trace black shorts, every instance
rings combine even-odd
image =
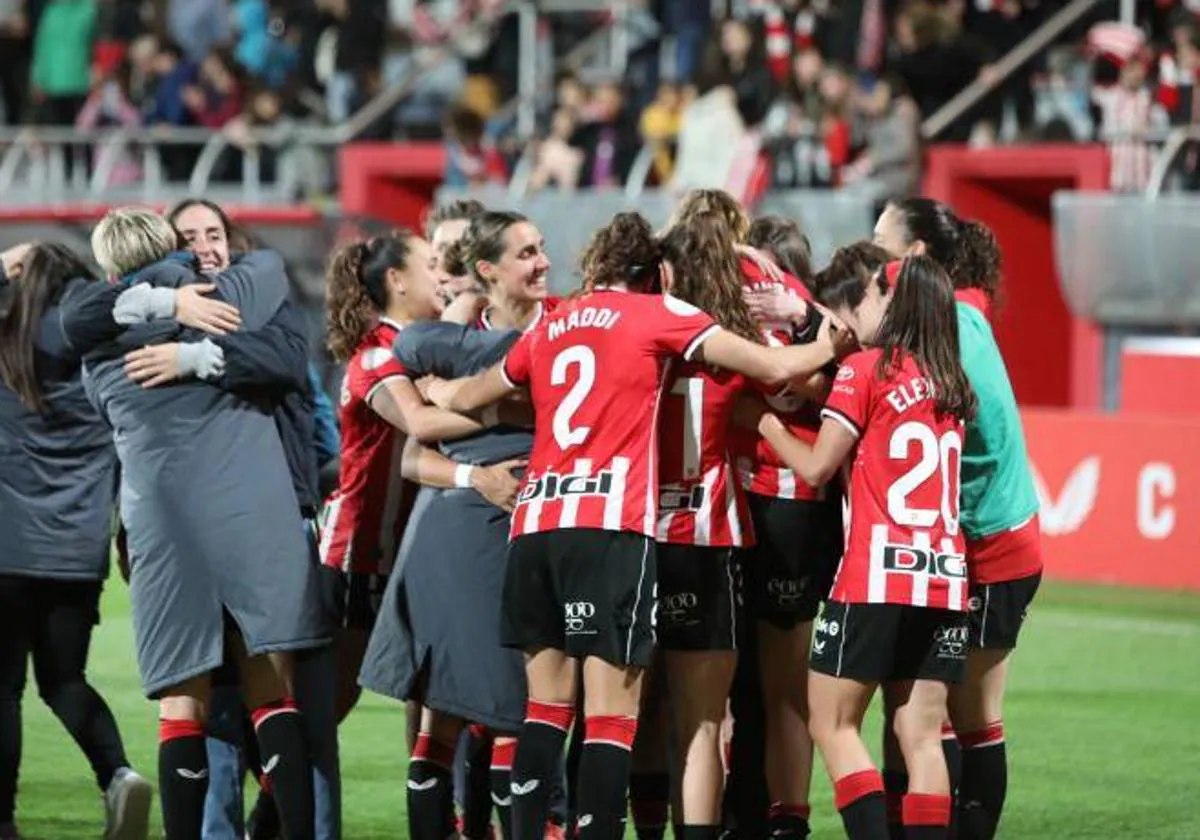
[[[530,651],[551,647],[576,658],[595,656],[617,666],[649,667],[655,648],[654,616],[657,578],[655,541],[641,534],[593,529],[562,529],[519,536],[510,544],[504,585],[500,640],[505,646]]]
[[[826,602],[822,615],[816,622],[810,664],[813,670],[827,675],[875,683],[922,679],[956,684],[962,679],[968,648],[967,613],[947,610],[891,604],[848,604],[831,600]]]
[[[346,628],[370,633],[374,627],[388,579],[387,575],[368,573],[344,572],[344,604],[343,623]]]
[[[739,606],[738,572],[732,557],[732,549],[724,547],[707,547],[659,543],[657,547],[658,593],[656,626],[662,649],[672,651],[731,651],[737,649],[736,640]]]
[[[1029,606],[1039,588],[1041,577],[1041,572],[1016,580],[990,584],[972,584],[970,588],[969,615],[970,644],[974,648],[1010,650],[1015,648]]]
[[[747,615],[785,631],[814,620],[820,603],[827,597],[844,546],[841,501],[806,501],[772,498],[749,493],[749,503],[757,545],[744,551],[742,566],[745,579]]]

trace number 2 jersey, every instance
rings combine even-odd
[[[600,290],[564,302],[513,346],[502,365],[503,376],[513,387],[529,386],[535,413],[534,443],[524,485],[512,518],[511,536],[571,528],[594,528],[655,536],[658,507],[658,419],[660,403],[675,357],[689,359],[717,327],[709,316],[689,304],[671,297],[611,290]]]
[[[951,415],[937,416],[932,386],[909,355],[900,355],[885,378],[878,375],[879,348],[853,353],[842,362],[822,416],[839,423],[858,439],[849,475],[849,523],[845,550],[830,597],[842,603],[886,603],[965,611],[968,596],[963,537],[958,524],[959,478],[965,426]]]

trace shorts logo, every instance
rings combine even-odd
[[[699,510],[703,508],[706,495],[704,485],[698,485],[690,489],[677,485],[660,487],[659,498],[659,504],[660,512],[670,512],[690,510]]]
[[[938,657],[945,658],[959,659],[964,657],[968,641],[968,627],[959,623],[955,625],[945,625],[938,627],[934,634],[934,640],[938,645]]]
[[[839,623],[835,620],[827,621],[822,617],[817,619],[816,624],[816,633],[832,637],[836,637],[841,629]]]
[[[564,611],[565,629],[568,634],[578,634],[583,632],[587,622],[595,616],[595,607],[593,603],[582,601],[578,602],[569,602],[564,605]]]
[[[883,553],[883,567],[887,572],[916,574],[925,573],[945,578],[966,578],[966,568],[965,559],[962,554],[938,552],[934,550],[895,544],[886,544]]]
[[[977,596],[971,596],[968,601],[968,610],[971,612],[980,612],[983,607],[983,600]]]
[[[795,579],[773,578],[767,582],[767,593],[780,607],[792,607],[801,599],[806,588],[806,579]]]
[[[698,602],[696,594],[690,592],[671,593],[658,600],[658,611],[664,623],[669,624],[698,623],[694,617],[690,622],[687,621],[689,612],[697,608]]]
[[[547,501],[551,501],[572,496],[606,496],[612,491],[613,475],[611,471],[604,471],[594,476],[585,474],[575,475],[563,475],[547,472],[528,482],[521,493],[520,503],[525,503],[537,498]]]

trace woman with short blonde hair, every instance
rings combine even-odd
[[[169,222],[161,215],[149,209],[136,207],[125,207],[109,211],[96,226],[91,237],[91,245],[95,259],[109,278],[121,277],[139,268],[160,261],[177,248],[178,236]]]

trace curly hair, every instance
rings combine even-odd
[[[751,220],[742,204],[726,191],[711,189],[696,189],[688,193],[676,209],[670,222],[670,227],[686,224],[699,217],[714,217],[726,226],[729,235],[736,244],[746,242],[751,226]]]
[[[391,235],[348,243],[338,248],[331,256],[327,269],[326,319],[327,345],[334,358],[343,364],[349,361],[388,305],[386,274],[388,269],[405,270],[415,234],[406,230],[398,230]]]
[[[740,265],[740,258],[725,221],[712,215],[700,215],[672,227],[662,239],[663,257],[673,268],[671,294],[694,305],[711,316],[724,328],[750,341],[762,343],[762,331],[748,308],[743,295],[743,277]]]
[[[581,291],[585,293],[597,288],[624,282],[636,291],[648,290],[656,283],[662,256],[661,248],[647,220],[637,212],[627,211],[616,214],[609,224],[594,233],[579,259],[582,278]]]

